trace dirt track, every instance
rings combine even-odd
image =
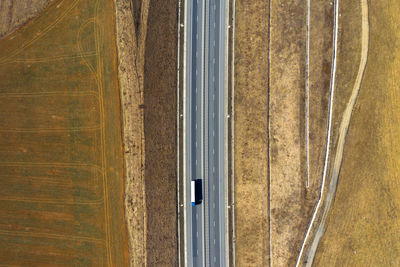
[[[310,247],[307,253],[307,262],[306,266],[311,266],[313,262],[318,245],[324,233],[326,219],[333,203],[337,187],[340,169],[342,162],[346,137],[349,127],[352,114],[361,85],[361,83],[365,70],[368,56],[369,40],[368,8],[368,4],[366,0],[361,0],[362,19],[361,28],[362,26],[361,34],[361,57],[357,75],[350,98],[343,114],[339,129],[339,136],[332,167],[330,180],[323,203],[324,207],[322,211],[322,217],[315,230],[315,234],[312,241],[310,243]]]

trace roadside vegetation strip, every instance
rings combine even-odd
[[[338,178],[342,161],[346,135],[349,127],[352,113],[361,85],[361,83],[367,62],[369,42],[368,4],[366,0],[360,0],[362,15],[361,54],[360,64],[357,75],[350,98],[345,109],[341,123],[340,122],[338,143],[333,163],[332,174],[329,185],[326,189],[326,193],[323,197],[323,193],[325,189],[325,180],[327,172],[329,149],[326,152],[326,159],[324,167],[323,177],[320,196],[311,221],[301,248],[296,265],[299,266],[302,262],[302,257],[307,257],[306,261],[304,261],[305,266],[311,266],[313,262],[319,243],[323,235],[326,219],[334,198],[338,182]],[[321,207],[322,202],[323,200],[323,209],[320,214],[320,219],[319,224],[315,226],[315,233],[310,243],[307,255],[304,255],[304,250],[309,236],[318,213]],[[338,1],[335,4],[335,18],[337,18],[338,12]],[[333,60],[333,64],[335,64],[336,56]],[[337,19],[334,28],[335,26],[337,31]],[[336,43],[334,40],[334,48],[337,43],[336,39]],[[328,124],[331,124],[331,116]],[[332,111],[330,106],[330,115]],[[327,147],[330,145],[327,142]]]
[[[300,266],[304,255],[304,251],[309,237],[318,213],[320,209],[323,198],[323,194],[325,185],[330,147],[332,120],[332,114],[334,93],[336,82],[336,65],[337,61],[338,41],[338,31],[339,9],[339,0],[335,0],[334,5],[334,17],[333,30],[332,59],[331,76],[330,85],[329,100],[328,117],[327,126],[326,145],[324,163],[319,196],[315,207],[309,224],[298,255],[296,262],[296,267]]]
[[[323,235],[326,219],[330,210],[337,188],[340,169],[342,161],[346,137],[349,127],[352,114],[361,85],[367,62],[369,45],[369,32],[368,9],[368,4],[367,0],[360,0],[362,16],[361,49],[361,57],[358,71],[351,95],[345,109],[339,129],[339,136],[333,165],[332,174],[329,186],[327,189],[326,197],[324,201],[324,207],[321,220],[316,231],[316,233],[310,247],[307,257],[307,266],[311,266],[312,262],[313,262],[318,245]]]

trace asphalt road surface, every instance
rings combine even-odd
[[[194,0],[185,2],[186,19],[185,24],[185,61],[184,126],[185,144],[184,151],[186,175],[185,180],[186,185],[185,190],[186,198],[184,218],[185,222],[185,262],[187,266],[226,266],[227,248],[227,213],[226,162],[226,104],[226,87],[227,65],[226,59],[227,45],[226,0]],[[190,182],[195,179],[203,179],[203,203],[192,207],[190,200]]]

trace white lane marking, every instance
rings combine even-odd
[[[215,167],[213,167],[213,173],[215,173]],[[213,187],[214,189],[214,184]]]
[[[213,100],[215,100],[215,94],[213,94]]]
[[[213,58],[213,64],[215,64],[215,58]],[[215,45],[215,40],[214,42],[214,47]],[[214,76],[213,75],[213,77],[214,77]]]
[[[195,109],[197,112],[197,106],[196,104]]]
[[[198,219],[198,214],[196,214],[196,219]]]
[[[215,191],[215,185],[213,183],[213,191]]]
[[[214,219],[213,226],[215,227],[216,224],[215,221]]]
[[[197,142],[197,140],[195,143],[196,149],[198,145]]]
[[[196,39],[198,39],[198,34],[196,34]]]
[[[215,76],[213,76],[213,82],[215,82]]]
[[[196,76],[198,76],[198,70],[196,68]]]
[[[196,130],[198,127],[197,126],[197,122],[195,125]]]
[[[213,243],[214,241],[214,246],[216,244],[216,240],[214,238]]]
[[[214,148],[212,153],[215,154],[215,151]]]
[[[213,111],[213,118],[215,118],[215,113]]]
[[[196,158],[195,164],[198,165],[198,160]]]
[[[196,237],[198,237],[198,232],[196,232]]]
[[[216,28],[216,23],[214,21],[214,28]]]
[[[214,257],[214,262],[216,262],[216,257]]]
[[[215,208],[215,201],[213,204],[213,208]]]
[[[213,138],[215,135],[215,131],[213,129]]]

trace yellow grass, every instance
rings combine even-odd
[[[347,135],[344,155],[335,202],[327,221],[327,229],[316,255],[315,266],[398,266],[400,262],[399,210],[400,204],[400,184],[398,180],[400,161],[400,144],[397,133],[400,129],[399,118],[399,86],[398,88],[400,56],[395,46],[400,40],[398,26],[400,19],[400,4],[396,1],[388,1],[384,4],[369,1],[370,42],[367,66],[360,92]],[[360,34],[349,30],[351,26],[355,24],[359,27],[361,22],[356,14],[361,8],[351,9],[350,1],[344,1],[342,9],[343,29],[343,48],[357,46],[356,38],[360,39]],[[357,69],[356,60],[343,53],[337,67],[343,71],[338,79],[349,80],[349,73],[354,73]],[[342,91],[352,87],[352,83],[342,85]]]
[[[116,56],[113,0],[60,0],[54,2],[38,17],[0,42],[0,181],[1,185],[0,204],[0,263],[8,265],[36,266],[40,265],[95,266],[128,266],[128,249],[123,204],[123,174],[119,95],[116,71]]]

